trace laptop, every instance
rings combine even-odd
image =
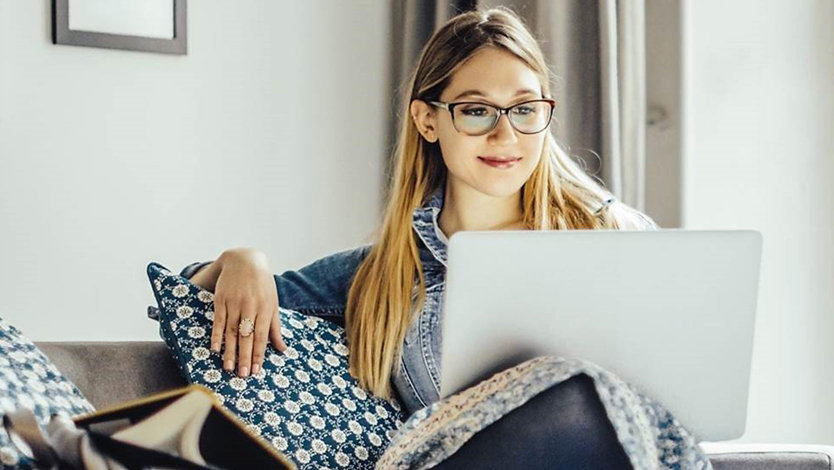
[[[761,233],[752,230],[704,231],[666,229],[654,231],[620,231],[614,230],[457,232],[448,244],[448,264],[442,323],[441,397],[446,397],[475,384],[501,370],[542,354],[587,360],[611,371],[668,409],[699,440],[716,441],[741,437],[745,427],[762,243]]]

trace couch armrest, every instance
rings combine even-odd
[[[707,454],[715,470],[834,470],[834,446],[795,444],[766,444],[744,443],[704,442],[699,444]]]

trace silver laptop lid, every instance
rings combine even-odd
[[[676,230],[640,231],[582,230],[574,231],[524,231],[458,232],[450,238],[443,319],[441,394],[444,398],[498,371],[538,355],[549,354],[588,360],[608,369],[669,409],[700,440],[722,440],[740,437],[745,428],[762,239],[757,231],[698,231]]]

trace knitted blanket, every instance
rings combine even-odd
[[[662,469],[681,469],[712,470],[710,462],[691,434],[664,408],[612,373],[590,362],[549,356],[540,356],[498,373],[479,384],[415,412],[396,433],[389,446],[376,465],[376,469],[419,469],[430,468],[451,455],[476,433],[550,387],[581,373],[591,377],[620,443],[635,470]]]

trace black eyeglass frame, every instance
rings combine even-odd
[[[439,101],[428,101],[428,103],[442,109],[446,109],[449,113],[456,131],[467,136],[479,136],[487,134],[494,130],[500,120],[502,115],[507,114],[508,120],[512,128],[521,134],[532,135],[540,133],[546,130],[552,121],[553,114],[556,104],[555,100],[543,98],[539,99],[529,100],[504,108],[492,104],[475,101],[471,101],[451,102],[447,103]],[[481,133],[475,134],[469,134],[458,129],[455,120],[454,107],[466,104],[474,104],[486,106],[495,109],[498,113],[497,117],[490,128]],[[513,122],[509,115],[509,111],[517,107],[534,102],[545,102],[550,104],[550,114],[546,123],[542,129],[535,132],[526,132],[519,130]]]

